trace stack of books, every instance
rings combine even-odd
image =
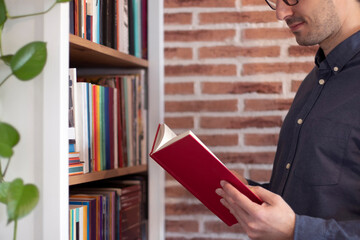
[[[80,161],[80,153],[78,152],[69,152],[69,176],[81,174],[85,173],[84,172],[84,163]]]

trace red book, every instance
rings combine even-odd
[[[262,201],[225,166],[196,136],[191,130],[177,136],[169,127],[164,124],[160,124],[158,128],[150,155],[155,161],[197,198],[210,210],[229,226],[237,223],[236,218],[220,202],[221,197],[216,194],[215,190],[220,187],[220,181],[225,180],[231,184],[250,199],[260,205]]]
[[[118,167],[120,168],[124,167],[124,145],[123,140],[125,137],[123,125],[124,125],[124,119],[122,119],[123,114],[122,112],[124,108],[123,104],[122,83],[122,78],[118,76],[116,78],[117,98],[117,104],[118,108],[117,111],[118,131]]]

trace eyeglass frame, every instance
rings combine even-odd
[[[289,0],[283,0],[284,3],[289,6],[294,6],[298,4],[299,2],[299,0],[295,0],[297,1],[293,4],[291,4],[287,1]],[[265,0],[265,1],[269,6],[272,10],[276,10],[276,6],[274,9],[272,6],[268,1],[269,0]]]

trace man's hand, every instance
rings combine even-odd
[[[261,187],[250,187],[253,192],[261,199],[265,202],[261,205],[253,202],[235,188],[230,184],[224,181],[221,181],[222,188],[217,189],[216,193],[222,197],[221,203],[230,210],[230,211],[236,218],[246,233],[251,239],[282,240],[293,239],[295,224],[295,214],[288,204],[279,196]]]

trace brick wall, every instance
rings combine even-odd
[[[269,181],[280,127],[299,85],[306,74],[313,66],[313,57],[317,47],[299,47],[284,23],[276,21],[275,12],[270,9],[263,0],[164,0],[165,22],[165,122],[178,133],[191,128],[229,168],[237,170],[253,180],[262,181]],[[218,240],[247,239],[237,226],[230,228],[221,222],[171,177],[166,175],[166,240],[190,239],[195,240],[207,239]]]

